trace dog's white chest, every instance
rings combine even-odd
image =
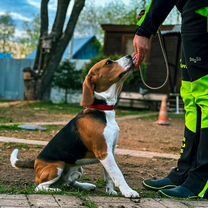
[[[105,111],[107,124],[106,125],[106,126],[104,130],[104,136],[108,145],[108,147],[112,148],[113,147],[116,145],[119,135],[120,129],[115,119],[115,111]]]

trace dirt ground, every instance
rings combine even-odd
[[[152,151],[166,153],[171,153],[178,154],[183,136],[183,118],[172,118],[170,126],[160,126],[155,123],[156,117],[152,118],[123,120],[118,121],[121,130],[120,135],[120,140],[118,146],[120,148],[135,150]],[[139,158],[128,156],[116,156],[119,165],[129,185],[138,190],[143,191],[141,183],[143,179],[148,178],[165,176],[170,170],[170,169],[176,165],[176,160],[170,159],[155,158],[151,159],[145,158]],[[9,163],[9,157],[12,150],[16,147],[21,148],[21,156],[24,158],[35,158],[42,147],[38,146],[14,144],[6,144],[0,143],[0,151],[1,155],[0,160],[0,184],[4,184],[10,186],[14,186],[22,188],[33,185],[34,183],[34,174],[33,170],[16,170],[11,167]],[[62,126],[58,126],[44,132],[38,131],[0,131],[0,136],[7,136],[27,139],[44,140],[50,140]],[[105,189],[103,185],[102,167],[98,164],[84,167],[85,172],[84,173],[83,180],[97,184],[98,188],[98,192],[104,193]],[[50,121],[64,121],[71,118],[71,115],[54,115],[50,115]],[[30,121],[39,121],[36,116],[31,113]],[[49,121],[49,117],[45,115],[41,115],[41,121],[48,121]],[[23,119],[24,122],[29,120]],[[19,117],[18,121],[21,121]]]
[[[172,118],[169,126],[164,126],[158,125],[154,122],[158,119],[156,117],[151,119],[143,118],[137,119],[119,120],[118,118],[118,122],[120,129],[120,137],[118,145],[119,148],[122,148],[136,150],[151,151],[167,153],[179,153],[179,148],[183,137],[183,130],[184,126],[183,119]],[[64,126],[59,125],[55,126],[52,126],[45,126],[49,129],[46,131],[26,131],[22,130],[22,131],[13,130],[7,129],[9,130],[0,131],[0,136],[13,137],[24,139],[48,141]],[[66,115],[59,121],[66,121]],[[67,118],[71,120],[72,116],[69,116]],[[56,121],[54,118],[52,121]]]

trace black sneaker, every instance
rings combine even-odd
[[[148,179],[143,181],[142,183],[145,188],[150,190],[154,190],[156,191],[162,189],[173,188],[177,186],[170,180],[170,179],[166,177],[167,178],[159,179]]]
[[[200,198],[191,191],[187,188],[182,186],[177,186],[177,187],[169,189],[161,190],[158,191],[159,194],[164,197],[171,198],[178,198],[189,199],[193,199]]]

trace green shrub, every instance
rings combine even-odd
[[[56,86],[65,90],[65,102],[67,102],[67,98],[68,92],[70,89],[73,90],[81,90],[82,86],[82,82],[81,77],[82,72],[75,69],[75,65],[67,60],[66,60],[62,62],[57,70],[54,75],[53,80],[53,86]]]

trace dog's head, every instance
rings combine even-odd
[[[133,61],[131,56],[126,56],[114,61],[107,59],[103,60],[94,65],[90,70],[84,81],[83,86],[83,95],[81,103],[82,107],[86,107],[92,104],[93,104],[95,98],[100,100],[104,100],[108,105],[115,105],[117,101],[117,98],[122,88],[123,84],[126,79],[130,74],[131,70],[133,67]]]

